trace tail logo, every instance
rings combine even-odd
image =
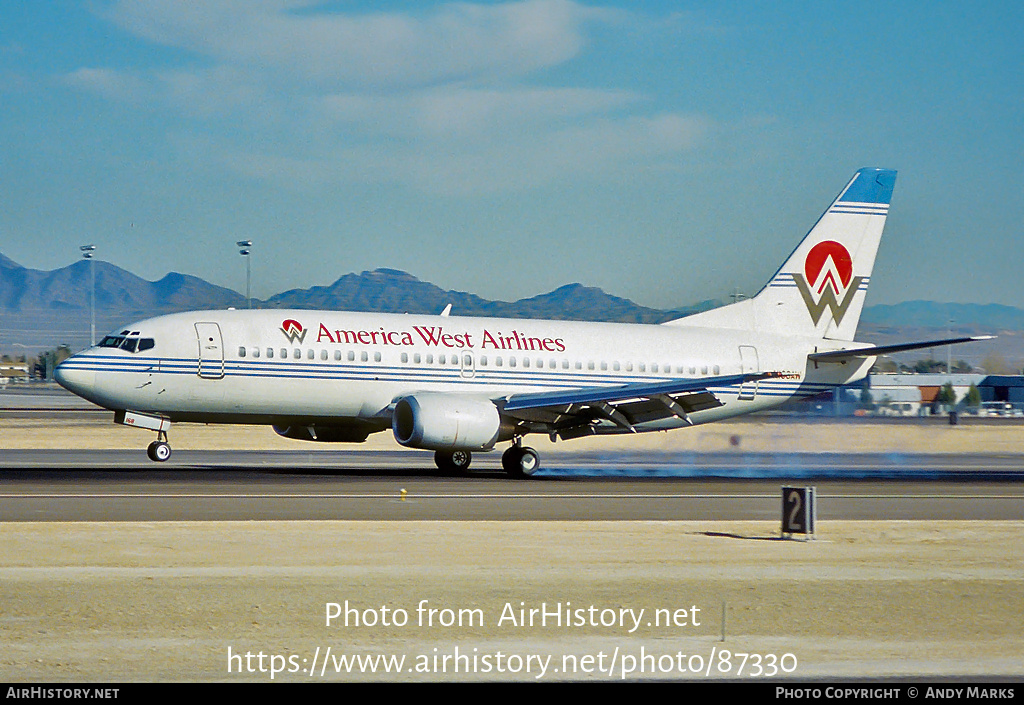
[[[282,326],[280,329],[284,335],[288,338],[290,342],[294,344],[297,340],[300,345],[303,341],[307,331],[303,328],[299,322],[293,319],[288,319],[283,321]]]
[[[853,276],[853,263],[849,251],[840,243],[833,241],[824,241],[815,245],[808,254],[805,261],[803,274],[794,273],[793,278],[815,325],[820,321],[825,309],[829,309],[836,324],[840,324],[864,278]]]

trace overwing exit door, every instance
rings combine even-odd
[[[756,373],[760,371],[757,351],[754,346],[740,345],[739,349],[742,374]],[[758,385],[758,381],[754,380],[743,383],[740,388],[738,396],[738,400],[753,400],[756,396]]]

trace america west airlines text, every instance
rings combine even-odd
[[[464,331],[454,333],[445,331],[444,326],[413,326],[412,331],[388,330],[382,327],[377,330],[331,330],[323,323],[319,323],[316,343],[354,344],[388,346],[415,346],[422,345],[435,348],[462,349],[481,349],[558,352],[566,352],[564,338],[532,337],[515,330],[508,334],[498,330],[492,331],[485,328],[479,335]]]

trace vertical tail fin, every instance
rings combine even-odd
[[[896,171],[876,168],[865,168],[858,171],[779,270],[754,298],[667,323],[671,325],[726,327],[841,340],[853,340],[861,312],[894,187]]]

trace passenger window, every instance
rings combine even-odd
[[[402,352],[400,359],[402,363],[408,363],[409,358],[407,353]]]
[[[413,359],[414,363],[417,364],[421,364],[421,359],[422,361],[421,355],[417,353],[418,354],[414,354]]]
[[[369,358],[368,359],[368,354],[366,351],[362,351],[364,352],[361,352],[360,358],[362,362],[367,362]]]
[[[646,372],[646,367],[645,363],[640,363],[638,366],[638,371],[641,372]]]
[[[433,364],[434,359],[432,354],[427,354],[425,358],[425,363],[428,364]]]
[[[582,369],[582,362],[580,361],[576,361],[575,364],[575,369],[580,370]]]
[[[287,349],[281,347],[280,351],[280,355],[281,359],[287,359],[288,357],[288,353]]]
[[[500,367],[502,367],[503,363],[503,358],[500,356],[496,356],[495,359],[495,366]]]
[[[528,358],[524,358],[523,363],[523,367],[525,368],[529,368],[530,366],[530,359]]]
[[[592,361],[588,361],[587,365],[587,369],[590,370],[594,370],[595,368],[595,363]]]
[[[509,358],[509,367],[512,368],[516,367],[516,359],[514,356]]]
[[[600,365],[600,369],[603,371],[607,371],[608,367],[607,362],[602,361]]]
[[[380,352],[375,352],[374,355],[374,361],[377,362],[381,362],[382,358],[382,356]]]
[[[348,351],[347,357],[348,361],[353,362],[355,361],[355,352],[353,351]]]
[[[620,365],[619,361],[615,361],[614,363],[613,361],[613,371],[617,371],[616,372],[620,371]]]
[[[329,355],[327,350],[323,349],[321,352],[321,360],[325,361],[328,360]]]
[[[340,350],[336,350],[334,353],[334,360],[337,361],[341,361],[342,359],[342,354]]]
[[[295,360],[301,359],[302,355],[302,353],[300,349],[296,348],[294,350],[293,356]]]
[[[719,375],[720,373],[720,367],[721,366],[715,365],[713,369],[714,376],[715,375]]]
[[[442,365],[446,364],[447,359],[445,354],[440,354],[438,358],[438,364]]]
[[[307,359],[311,360],[315,359],[315,351],[311,349],[308,349],[307,354]]]
[[[659,367],[657,363],[652,363],[651,368],[652,373],[656,373],[659,371]]]
[[[701,367],[701,374],[703,375],[707,375],[708,373],[708,368],[706,365]]]
[[[267,351],[267,358],[273,358],[274,356],[274,352],[273,348],[268,348]]]
[[[565,369],[569,369],[570,365],[569,361],[567,359],[563,359],[562,364],[562,368]]]
[[[253,354],[252,353],[253,358],[259,358],[260,356],[260,349],[258,348],[254,348],[252,352]]]
[[[240,346],[238,352],[238,356],[242,358],[246,357],[246,349],[244,346]]]

